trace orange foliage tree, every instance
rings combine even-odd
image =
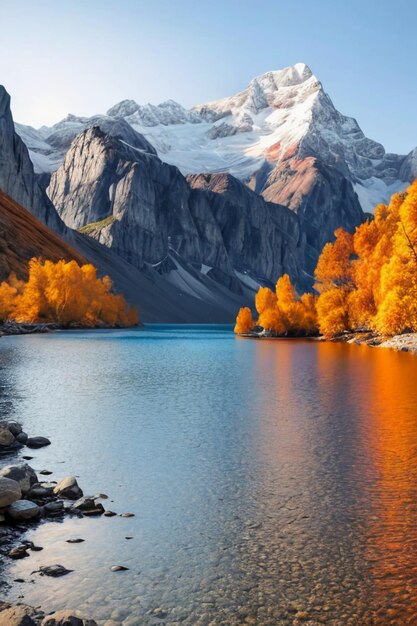
[[[300,335],[315,334],[317,330],[315,303],[315,296],[311,294],[305,294],[300,298],[296,293],[289,277],[286,273],[277,281],[275,294],[269,288],[261,287],[256,295],[255,302],[259,317],[257,323],[250,318],[250,327],[244,326],[245,330],[240,331],[242,315],[248,316],[249,308],[240,309],[235,329],[236,334],[243,334],[248,332],[256,325],[260,326],[271,334],[279,336],[290,335]]]
[[[256,307],[259,314],[258,325],[277,335],[291,335],[314,334],[318,328],[324,336],[333,336],[346,331],[358,331],[369,330],[388,335],[417,331],[417,180],[410,185],[406,192],[393,195],[388,205],[381,204],[376,207],[374,217],[358,227],[353,235],[339,228],[335,233],[335,241],[324,246],[315,271],[315,288],[319,297],[309,294],[297,295],[287,274],[277,281],[275,300],[270,289],[261,288],[256,297]]]
[[[250,308],[245,307],[240,309],[236,319],[236,324],[234,330],[236,334],[246,334],[254,327],[254,322],[252,318],[252,314]]]
[[[55,263],[35,258],[29,262],[29,272],[27,282],[17,280],[14,275],[0,285],[0,320],[13,319],[19,322],[52,322],[64,327],[75,325],[94,327],[102,325],[113,326],[131,326],[138,323],[137,310],[129,307],[122,296],[111,293],[112,283],[109,277],[98,278],[95,267],[90,264],[81,266],[75,261],[66,262],[62,260]]]

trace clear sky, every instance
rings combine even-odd
[[[79,115],[102,113],[115,103],[126,98],[155,103],[171,98],[187,106],[232,94],[244,87],[256,75],[300,62],[308,63],[340,111],[356,118],[367,136],[382,142],[388,151],[406,153],[417,145],[417,0],[0,0],[1,47],[0,62],[0,81],[12,95],[12,106],[15,120],[37,126],[55,123],[69,112]]]

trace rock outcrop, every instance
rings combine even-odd
[[[0,190],[12,197],[15,201],[24,207],[31,213],[55,231],[62,233],[65,229],[52,204],[45,193],[38,184],[28,152],[27,148],[20,136],[15,133],[14,124],[10,108],[10,97],[4,87],[0,85]]]
[[[74,140],[62,166],[52,176],[48,192],[61,217],[69,227],[78,229],[101,242],[138,268],[150,265],[166,272],[164,266],[171,252],[195,267],[201,269],[214,280],[239,293],[242,287],[235,271],[246,273],[262,281],[273,281],[283,272],[288,272],[297,283],[302,273],[304,257],[303,240],[298,218],[286,207],[269,204],[230,175],[191,177],[187,182],[177,168],[162,162],[156,156],[138,152],[94,126],[82,133]]]

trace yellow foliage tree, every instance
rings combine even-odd
[[[255,306],[257,311],[260,316],[265,310],[274,308],[276,305],[276,297],[272,290],[266,287],[260,287],[255,297]]]
[[[74,261],[67,262],[62,260],[55,263],[34,258],[29,263],[29,273],[27,282],[19,281],[14,276],[0,285],[0,317],[3,321],[11,317],[19,322],[52,322],[64,327],[72,325],[93,326],[104,325],[113,326],[130,326],[138,323],[137,309],[130,309],[122,296],[111,293],[112,283],[107,275],[102,279],[97,277],[96,269],[90,264],[80,266]]]
[[[277,281],[275,298],[270,290],[261,287],[256,298],[256,305],[259,315],[258,325],[278,335],[291,335],[314,334],[318,326],[322,335],[331,336],[347,331],[369,330],[388,335],[417,331],[417,179],[409,187],[406,192],[393,195],[388,205],[380,204],[375,208],[374,220],[369,220],[358,227],[353,235],[339,228],[335,233],[335,241],[324,246],[315,271],[315,288],[319,295],[307,294],[298,297],[288,276],[284,275]]]
[[[252,314],[250,308],[244,307],[239,310],[236,320],[236,324],[234,330],[235,334],[246,334],[254,327],[254,322],[252,318]]]

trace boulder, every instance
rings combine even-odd
[[[0,446],[7,447],[8,447],[14,443],[15,439],[14,435],[10,432],[7,428],[0,426]]]
[[[46,497],[50,496],[51,492],[51,490],[47,489],[44,487],[38,484],[37,484],[31,488],[29,492],[28,491],[26,495],[31,498],[38,499],[46,498]]]
[[[95,514],[99,515],[104,513],[104,509],[103,505],[99,502],[97,502],[95,498],[90,496],[84,496],[76,501],[71,508],[81,511],[85,514]]]
[[[20,606],[12,606],[0,612],[0,626],[35,626],[35,622],[30,615],[34,611],[29,607],[22,605]]]
[[[20,545],[11,549],[8,554],[9,557],[15,560],[24,558],[29,556],[28,552],[27,552],[29,548],[28,547],[27,545]]]
[[[50,440],[45,437],[39,436],[35,436],[37,437],[29,437],[26,442],[26,446],[30,448],[39,448],[50,445],[51,444]]]
[[[13,519],[17,521],[21,521],[32,520],[38,518],[40,514],[40,507],[35,503],[31,501],[27,500],[17,500],[8,507],[7,512]]]
[[[28,437],[27,433],[23,432],[21,432],[16,436],[16,440],[23,445],[25,445],[28,439]]]
[[[60,512],[62,512],[64,508],[64,506],[63,502],[58,500],[58,501],[49,502],[44,505],[44,511],[46,515],[53,514]]]
[[[83,493],[81,489],[78,485],[76,478],[73,476],[68,476],[62,480],[55,486],[53,491],[55,495],[61,496],[70,499],[77,500],[83,496]]]
[[[8,478],[13,480],[19,483],[21,490],[24,495],[26,493],[30,490],[31,486],[38,482],[38,479],[35,471],[26,463],[11,465],[6,466],[0,470],[0,477]]]
[[[39,570],[40,575],[45,576],[55,577],[60,577],[69,574],[74,570],[68,570],[63,566],[59,564],[55,564],[50,566],[41,566]]]
[[[21,489],[19,483],[14,480],[8,478],[0,477],[0,507],[6,507],[10,505],[15,501],[20,499],[22,494]]]
[[[21,433],[22,433],[22,427],[17,421],[13,420],[5,420],[0,422],[0,428],[4,428],[8,430],[16,437]]]

